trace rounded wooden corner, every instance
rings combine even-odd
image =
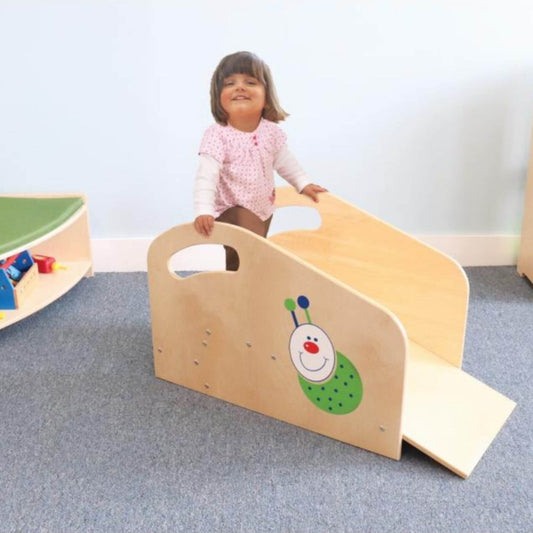
[[[230,275],[237,276],[250,267],[255,253],[254,249],[258,242],[265,239],[245,229],[227,223],[215,222],[212,234],[207,238],[198,234],[191,223],[172,227],[155,238],[148,248],[147,258],[148,272],[157,272],[157,276],[167,274],[176,281],[186,281],[189,277],[181,277],[176,275],[170,265],[173,256],[187,249],[202,245],[225,246],[232,248],[236,251],[239,259],[239,266],[236,271],[216,270],[211,270],[196,274],[190,277],[213,275]]]

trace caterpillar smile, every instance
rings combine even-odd
[[[303,352],[301,351],[299,351],[299,356],[300,362],[305,369],[310,372],[317,372],[323,369],[326,365],[328,361],[328,359],[327,358],[323,358],[323,362],[322,366],[316,369],[312,369],[307,367],[303,361],[302,354],[303,356]]]

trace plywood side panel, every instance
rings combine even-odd
[[[322,219],[322,226],[316,230],[294,231],[274,235],[268,239],[277,244],[387,308],[399,319],[406,330],[409,339],[423,346],[457,367],[461,367],[468,302],[468,282],[463,270],[455,261],[434,249],[329,193],[321,194],[319,204],[313,203],[309,198],[298,194],[291,188],[279,188],[277,192],[276,207],[299,205],[317,208]]]
[[[148,254],[148,272],[156,375],[161,378],[342,441],[397,459],[400,455],[402,431],[402,412],[407,341],[404,330],[394,315],[355,291],[276,246],[238,227],[217,223],[209,240],[199,236],[191,225],[178,226],[164,233],[153,242]],[[168,261],[178,250],[197,244],[228,244],[238,251],[241,263],[239,272],[212,272],[181,279],[169,272]],[[292,357],[295,353],[290,343],[296,331],[305,333],[310,317],[314,329],[308,341],[324,347],[325,337],[331,341],[336,358],[335,371],[324,381],[316,384],[302,383]],[[362,398],[359,406],[344,414],[333,414],[326,409],[342,404],[341,395],[350,403],[349,394],[358,375],[362,384]],[[309,300],[307,312],[297,304],[293,316],[284,303],[289,299],[297,302],[300,295]]]

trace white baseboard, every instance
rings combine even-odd
[[[427,244],[453,258],[462,266],[501,266],[516,265],[517,261],[520,241],[520,235],[420,235],[416,238]]]
[[[452,257],[463,266],[489,266],[516,265],[520,239],[520,235],[418,235],[418,239]],[[95,272],[122,272],[147,271],[146,257],[152,238],[130,238],[128,239],[92,239],[92,247],[94,268]],[[171,263],[171,269],[178,271],[203,270],[224,270],[224,254],[222,246],[212,245],[202,245],[180,251],[173,259]]]

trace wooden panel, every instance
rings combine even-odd
[[[515,407],[515,403],[476,379],[414,343],[410,343],[406,387],[404,419],[404,439],[463,478],[468,477]]]
[[[89,276],[93,274],[87,206],[85,197],[78,193],[68,193],[64,194],[34,194],[28,196],[34,198],[82,197],[84,205],[68,218],[69,219],[52,231],[26,244],[22,247],[0,254],[0,259],[20,252],[26,248],[33,254],[38,254],[55,257],[56,261],[66,267],[66,270],[59,270],[49,274],[39,274],[39,279],[35,288],[21,305],[20,309],[2,311],[3,317],[0,321],[0,330],[30,315],[46,306],[67,292],[84,276]],[[16,197],[26,195],[8,195]]]
[[[406,334],[394,315],[369,299],[276,246],[238,227],[217,223],[210,239],[201,238],[190,225],[176,227],[164,233],[153,242],[148,255],[148,272],[156,375],[161,378],[345,442],[397,459],[401,449],[401,423],[406,353]],[[241,264],[238,272],[210,272],[182,279],[169,272],[168,261],[179,249],[206,243],[230,245],[238,251]],[[329,338],[337,358],[334,373],[321,383],[301,382],[291,356],[298,356],[288,342],[304,332],[323,349]],[[347,401],[356,373],[360,376],[363,390],[362,401],[356,408],[345,414],[333,414],[326,409],[343,403],[337,400],[343,394]],[[312,332],[306,329],[308,321],[305,310],[297,306],[294,312],[298,328],[284,302],[303,295],[308,298]]]
[[[396,315],[406,330],[409,338],[456,366],[461,367],[468,302],[468,282],[463,270],[455,261],[434,249],[329,193],[320,195],[320,202],[316,204],[306,197],[298,194],[291,188],[277,189],[276,205],[280,207],[296,205],[313,207],[318,210],[322,219],[322,226],[316,230],[294,231],[273,235],[270,240],[379,303]]]
[[[533,282],[533,139],[532,137],[530,156],[527,185],[526,190],[525,197],[520,249],[517,268],[519,273],[527,276],[529,280]]]

